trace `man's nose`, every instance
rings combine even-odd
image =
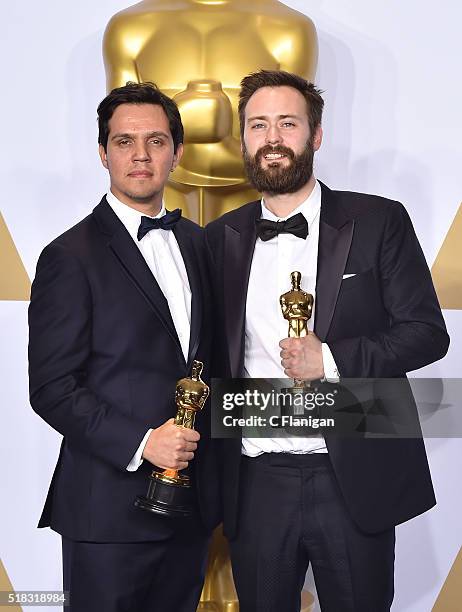
[[[144,142],[137,142],[134,149],[133,154],[133,160],[136,161],[148,161],[150,158],[149,150],[146,143]]]
[[[273,145],[280,144],[282,139],[281,140],[281,135],[279,129],[277,125],[270,125],[266,133],[266,142],[271,145]]]

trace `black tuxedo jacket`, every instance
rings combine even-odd
[[[46,247],[40,256],[32,289],[29,317],[30,334],[29,350],[30,400],[34,410],[64,437],[59,457],[39,526],[48,526],[71,539],[93,541],[145,541],[168,537],[176,523],[133,507],[135,496],[146,494],[151,466],[146,460],[136,472],[128,472],[126,468],[148,429],[157,427],[175,415],[175,386],[178,379],[190,375],[192,359],[204,361],[204,380],[209,376],[211,337],[209,303],[203,230],[191,221],[181,219],[173,230],[185,263],[192,294],[191,331],[188,361],[184,357],[166,300],[138,248],[104,197],[90,215]],[[208,405],[196,419],[201,438],[191,469],[194,473],[203,521],[210,530],[218,521],[216,466],[209,437]]]
[[[442,357],[447,351],[449,340],[426,262],[407,213],[400,203],[364,194],[333,191],[322,185],[314,330],[321,341],[328,343],[342,377],[405,377],[407,372],[421,367]],[[430,508],[435,502],[423,441],[419,439],[357,439],[326,435],[326,442],[334,471],[351,516],[360,528],[367,532],[377,532],[402,522]],[[213,362],[217,368],[215,376],[242,377],[244,372],[245,311],[248,280],[256,238],[255,221],[261,214],[260,201],[250,203],[207,225],[206,233],[217,314],[217,348]],[[231,537],[235,536],[238,510],[240,440],[224,440],[223,444],[224,482],[224,531]],[[407,393],[400,407],[409,412],[407,419],[418,419],[412,395]],[[348,273],[355,275],[343,280]]]

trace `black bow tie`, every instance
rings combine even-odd
[[[267,241],[282,233],[290,233],[305,240],[308,235],[308,224],[302,213],[299,213],[284,221],[275,222],[267,219],[260,219],[256,220],[256,228],[258,237],[263,241]]]
[[[170,230],[174,228],[174,227],[181,217],[181,209],[177,209],[167,213],[159,218],[152,218],[144,216],[141,217],[141,222],[137,234],[138,241],[140,241],[147,233],[153,229],[159,229]]]

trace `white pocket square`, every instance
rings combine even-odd
[[[347,274],[343,275],[342,280],[343,280],[356,276],[355,272],[354,274]]]

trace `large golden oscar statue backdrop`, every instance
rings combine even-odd
[[[256,194],[247,183],[241,158],[237,105],[241,79],[247,74],[258,69],[284,69],[313,80],[317,64],[318,50],[316,30],[310,19],[274,0],[145,0],[113,16],[107,27],[103,42],[108,91],[129,81],[153,81],[178,104],[185,127],[185,153],[168,186],[166,197],[170,208],[181,207],[187,217],[203,224],[240,205],[255,198]]]
[[[230,210],[259,197],[246,180],[241,157],[239,125],[237,107],[241,79],[251,72],[261,69],[281,69],[297,73],[310,80],[314,79],[318,56],[317,34],[313,22],[307,17],[275,0],[145,0],[112,16],[105,32],[103,49],[108,91],[129,81],[142,82],[151,81],[178,103],[185,129],[185,152],[167,187],[166,201],[170,209],[181,208],[187,217],[203,225]],[[210,549],[208,570],[199,610],[213,612],[237,612],[239,608],[231,571],[226,541],[217,529]],[[304,590],[302,600],[302,612],[312,611],[314,598]]]

